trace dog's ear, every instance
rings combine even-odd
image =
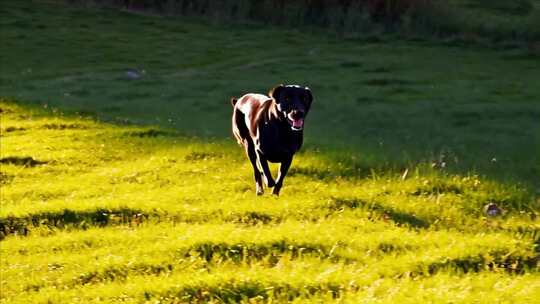
[[[276,103],[280,103],[280,99],[281,93],[285,87],[283,86],[285,85],[281,84],[276,86],[269,91],[268,95],[276,101]]]
[[[305,92],[305,96],[306,104],[308,108],[310,107],[313,100],[313,97],[311,91],[309,87],[306,87],[304,88]]]

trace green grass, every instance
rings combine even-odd
[[[273,28],[210,25],[197,20],[176,20],[99,10],[81,10],[37,2],[6,1],[0,7],[2,41],[0,79],[0,166],[1,205],[0,212],[0,303],[179,303],[183,302],[244,303],[260,302],[377,303],[532,303],[540,297],[539,252],[540,233],[539,166],[539,62],[518,50],[496,51],[472,47],[399,41],[383,37],[381,41],[338,40],[325,35]],[[316,97],[306,126],[306,148],[297,155],[280,197],[255,197],[251,167],[230,136],[230,96],[250,91],[261,92],[278,82],[308,84]],[[143,78],[129,81],[124,72],[133,67],[147,71]],[[487,217],[483,207],[492,202],[504,211],[499,216]]]

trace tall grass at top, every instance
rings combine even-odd
[[[450,37],[455,36],[478,40],[482,38],[495,41],[506,40],[516,40],[535,41],[540,39],[539,20],[538,9],[531,0],[507,1],[498,0],[494,1],[478,0],[466,1],[418,0],[295,0],[289,1],[277,0],[117,0],[68,0],[69,2],[81,4],[118,7],[138,11],[149,11],[166,15],[203,16],[219,22],[255,22],[263,24],[274,24],[293,27],[302,26],[314,26],[329,29],[343,35],[371,35],[383,33],[397,33],[408,36]]]

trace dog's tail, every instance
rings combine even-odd
[[[232,120],[232,130],[233,134],[239,145],[242,145],[244,139],[249,137],[249,131],[246,125],[245,119],[245,115],[238,109],[235,108],[233,111]]]
[[[238,100],[236,97],[232,97],[230,100],[233,107],[234,107]]]

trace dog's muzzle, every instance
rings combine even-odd
[[[299,131],[303,130],[304,122],[304,113],[302,112],[297,111],[293,111],[287,114],[287,119],[290,125],[291,125],[291,129],[295,131]]]

